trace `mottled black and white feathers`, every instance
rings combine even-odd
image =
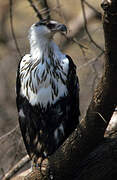
[[[31,159],[37,159],[40,157],[44,158],[50,155],[56,151],[56,150],[73,131],[76,127],[78,123],[79,111],[79,86],[78,79],[76,73],[76,67],[70,57],[64,54],[60,51],[58,47],[52,40],[53,35],[58,31],[66,31],[65,25],[52,21],[48,22],[42,21],[31,26],[29,34],[30,48],[30,54],[25,55],[22,59],[19,64],[17,75],[16,90],[17,95],[16,100],[19,118],[19,122],[24,142],[28,153]]]

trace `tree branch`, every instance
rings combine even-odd
[[[46,19],[50,20],[51,19],[50,15],[50,11],[47,0],[43,0],[39,2],[41,3],[41,5],[44,10],[44,12]]]
[[[41,21],[43,19],[42,16],[39,11],[36,7],[33,2],[33,0],[28,0],[31,6],[37,15],[37,16]]]
[[[92,38],[88,30],[87,25],[87,21],[85,9],[84,4],[84,0],[81,0],[81,5],[84,19],[84,24],[86,32],[91,42],[99,49],[103,52],[105,51],[92,39]]]
[[[101,13],[94,7],[90,4],[88,4],[90,3],[86,1],[86,0],[84,0],[84,3],[96,13],[98,17],[99,16],[101,19]]]
[[[0,141],[2,141],[12,134],[12,133],[16,131],[19,126],[20,125],[16,125],[16,127],[12,129],[12,130],[5,134],[0,137]]]
[[[12,8],[12,4],[13,6],[12,0],[9,0],[9,8],[10,16],[10,20],[11,32],[15,43],[16,49],[21,59],[22,56],[18,45],[18,44],[15,34],[13,26],[13,21]]]
[[[30,161],[29,156],[27,155],[23,158],[14,166],[12,168],[10,171],[8,171],[2,179],[3,180],[8,180],[21,169],[24,165]]]
[[[95,180],[110,180],[115,179],[116,176],[117,178],[117,158],[116,160],[117,154],[117,145],[116,147],[117,141],[117,136],[115,136],[115,138],[106,139],[103,144],[102,144],[95,149],[94,151],[89,154],[89,156],[84,159],[81,163],[77,172],[77,178],[73,179],[76,180],[88,180],[86,179]]]

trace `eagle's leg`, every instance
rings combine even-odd
[[[38,169],[43,177],[44,175],[44,174],[42,170],[43,169],[42,165],[44,158],[43,157],[39,157],[39,158],[35,156],[32,158],[32,170],[35,171],[33,170]]]
[[[44,167],[44,163],[43,163],[45,160],[45,164],[48,160],[49,159],[42,157],[37,158],[36,155],[33,159],[32,157],[32,170],[38,169],[40,172],[41,176],[42,176],[46,175],[44,173],[46,167]],[[53,172],[49,167],[49,172],[48,173],[49,177],[47,177],[51,180],[55,179],[54,178]]]

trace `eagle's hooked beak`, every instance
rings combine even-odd
[[[56,24],[56,31],[63,32],[67,33],[67,27],[63,24]]]

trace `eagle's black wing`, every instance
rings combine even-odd
[[[21,83],[20,78],[20,62],[19,65],[17,74],[16,87],[16,91],[17,95],[16,99],[17,107],[19,115],[19,122],[23,138],[27,151],[31,158],[36,157],[40,157],[51,155],[64,141],[73,131],[76,127],[78,123],[78,119],[80,114],[79,107],[79,85],[78,78],[76,74],[76,67],[70,57],[66,55],[69,61],[69,66],[66,85],[68,90],[68,95],[65,96],[60,98],[55,104],[48,104],[47,109],[43,108],[38,104],[39,105],[32,106],[26,98],[20,94]]]
[[[26,147],[26,149],[29,155],[30,155],[29,146],[27,142],[26,133],[27,135],[27,118],[21,117],[19,114],[20,110],[24,111],[23,110],[22,108],[26,105],[25,104],[26,98],[25,98],[20,95],[21,84],[20,77],[20,64],[22,59],[21,59],[18,65],[16,80],[16,103],[18,112],[18,116],[20,128],[24,142],[24,143]],[[28,107],[27,108],[28,110]]]
[[[76,66],[73,62],[73,61],[70,56],[66,55],[66,56],[69,60],[69,65],[68,80],[67,79],[68,85],[67,83],[68,89],[68,95],[69,103],[68,105],[70,110],[68,111],[70,119],[69,117],[69,128],[71,125],[71,132],[75,129],[79,122],[80,111],[79,106],[79,81],[78,77],[76,73]],[[68,133],[69,135],[69,132]]]

